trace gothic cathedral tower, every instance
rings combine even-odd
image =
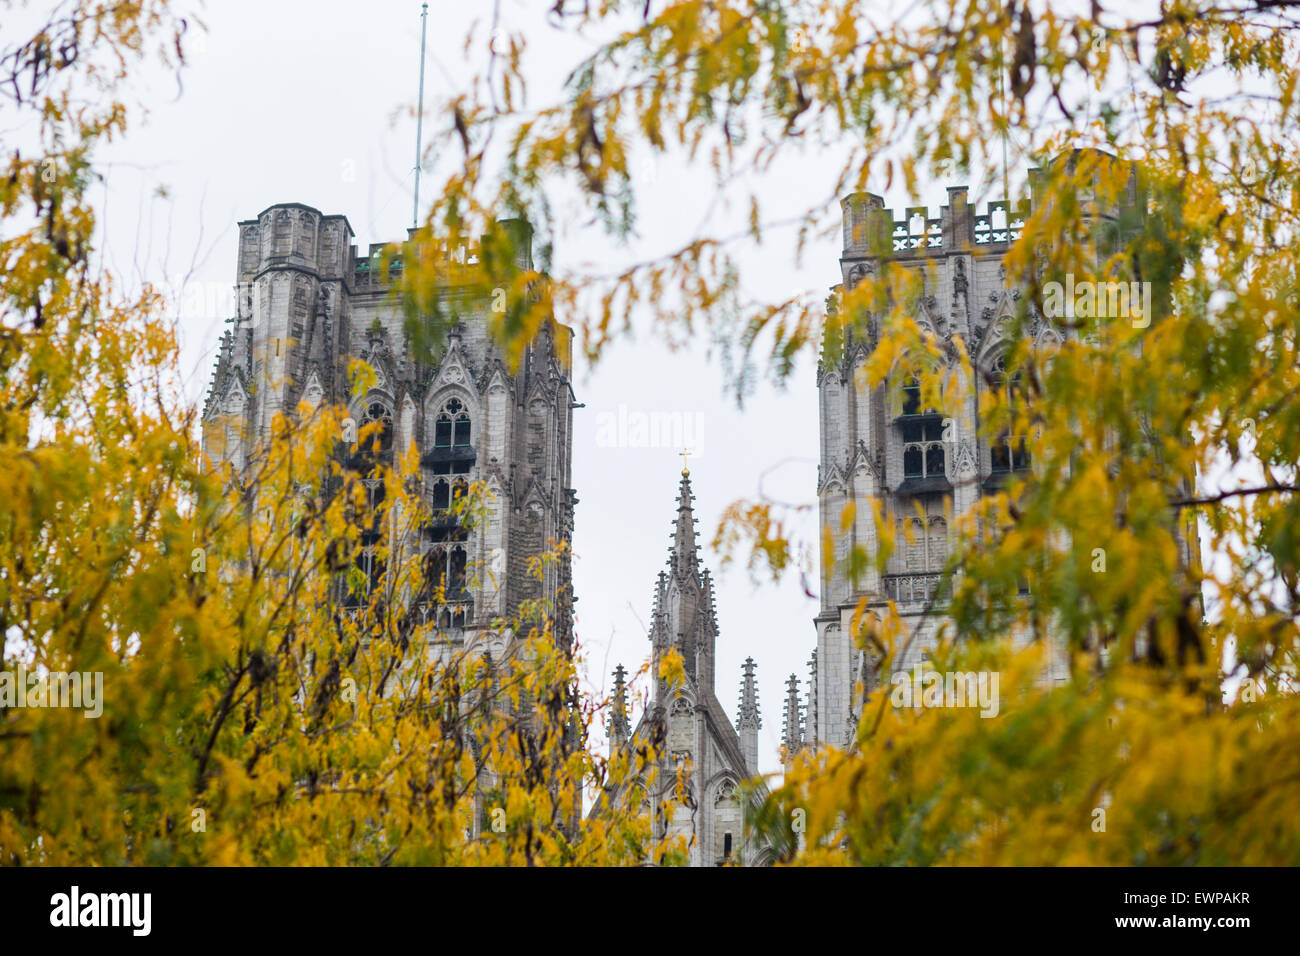
[[[894,670],[909,670],[932,649],[944,613],[942,570],[950,553],[949,520],[970,508],[981,496],[996,492],[1010,475],[1032,468],[1031,453],[1023,439],[991,438],[978,426],[982,392],[1007,385],[1003,361],[1023,293],[1009,283],[1003,261],[1034,205],[1044,200],[1039,170],[1030,170],[1031,198],[1020,204],[996,200],[979,212],[969,203],[967,187],[949,188],[948,201],[933,218],[926,207],[908,207],[899,220],[876,194],[853,194],[843,199],[843,246],[840,264],[844,289],[851,289],[865,277],[875,276],[885,260],[915,273],[923,289],[913,317],[919,326],[947,346],[964,398],[946,400],[942,409],[922,408],[918,389],[903,381],[867,388],[865,368],[879,330],[872,324],[862,338],[848,337],[838,355],[824,355],[818,370],[820,443],[818,493],[821,526],[840,530],[846,505],[856,504],[850,524],[835,534],[834,560],[821,568],[821,609],[815,620],[817,639],[804,703],[794,674],[787,699],[783,741],[790,754],[805,746],[846,746],[855,735],[864,692],[871,692],[876,664],[856,644],[851,623],[861,600],[870,609],[892,601],[916,638],[906,659],[894,660]],[[882,573],[871,561],[850,581],[845,561],[856,548],[871,556],[878,552],[872,503],[895,525],[896,547]],[[1069,334],[1029,306],[1026,330],[1035,349],[1051,347]],[[1098,218],[1113,222],[1143,202],[1134,173],[1118,207],[1098,212]],[[979,374],[966,382],[951,341],[960,335]],[[1045,681],[1066,676],[1064,656],[1055,648]],[[1067,154],[1056,162],[1076,163],[1078,154]]]
[[[571,640],[571,584],[568,557],[549,567],[542,582],[525,573],[528,559],[547,550],[549,541],[571,541],[576,500],[570,473],[574,398],[570,382],[571,339],[568,328],[545,325],[512,374],[488,333],[489,297],[450,282],[439,291],[447,312],[460,316],[433,364],[420,361],[405,337],[401,308],[391,294],[393,283],[372,266],[386,247],[372,245],[369,257],[358,256],[348,219],[290,202],[265,209],[257,218],[239,223],[236,312],[224,334],[203,416],[204,446],[212,464],[242,470],[268,435],[276,414],[293,415],[300,402],[346,406],[355,427],[374,420],[383,423],[381,453],[389,457],[413,443],[419,451],[424,493],[435,515],[445,510],[460,483],[483,480],[492,495],[487,518],[468,532],[436,519],[420,533],[419,550],[446,586],[446,602],[419,608],[457,645],[487,634],[494,619],[513,616],[522,601],[544,597],[554,601],[557,638],[567,646]],[[351,396],[346,378],[352,359],[365,359],[377,377],[366,395]],[[520,268],[531,268],[531,229],[523,222],[506,223],[518,237]],[[474,256],[471,248],[447,251],[448,256]]]

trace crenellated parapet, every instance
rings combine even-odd
[[[940,207],[936,216],[927,206],[908,206],[900,214],[884,206],[882,197],[869,193],[853,193],[841,201],[843,217],[843,254],[846,259],[879,258],[903,259],[930,258],[950,252],[966,252],[975,248],[991,254],[1003,253],[1018,237],[1033,207],[1029,200],[990,200],[978,209],[969,202],[967,186],[948,188],[948,203]]]

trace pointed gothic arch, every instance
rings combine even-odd
[[[475,444],[476,431],[482,426],[476,408],[462,388],[445,389],[434,400],[427,403],[428,413],[425,426],[425,447],[429,449],[422,459],[422,464],[434,475],[468,475],[478,459]]]
[[[987,437],[988,473],[994,479],[1014,473],[1027,471],[1030,466],[1030,453],[1025,437],[1013,435],[1010,429],[1003,429],[996,435]],[[1006,363],[1010,343],[1000,342],[986,353],[981,367],[984,373],[985,394],[994,390],[1000,392],[1000,401],[1009,402],[1012,391],[1018,388],[1022,373],[1018,370],[1008,374]],[[981,418],[986,413],[982,409]]]

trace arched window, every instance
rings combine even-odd
[[[903,386],[903,399],[902,414],[896,419],[902,431],[904,478],[944,477],[945,473],[945,450],[942,415],[934,410],[921,407],[920,386],[915,378]]]
[[[366,496],[367,516],[362,519],[361,545],[355,561],[356,566],[362,573],[365,584],[348,585],[343,606],[356,607],[365,605],[371,592],[378,588],[384,573],[384,563],[378,558],[378,546],[383,536],[381,507],[386,497],[384,481],[377,468],[391,453],[392,445],[392,413],[382,401],[372,401],[362,410],[362,427],[371,426],[364,437],[358,432],[353,436],[358,440],[355,450],[346,461],[347,469],[360,473]]]
[[[436,512],[444,512],[451,508],[468,490],[468,484],[463,480],[450,480],[446,478],[438,478],[433,482],[431,499],[432,509]]]
[[[991,474],[996,476],[1026,471],[1030,468],[1030,457],[1024,437],[1014,437],[1009,429],[1003,429],[990,443]],[[1009,375],[1006,369],[1005,353],[1000,353],[991,364],[990,371],[994,389],[999,393],[999,400],[1009,407],[1014,396],[1018,393],[1023,393],[1022,375],[1019,371]]]
[[[467,563],[467,551],[463,545],[453,544],[435,546],[425,554],[425,580],[426,590],[430,596],[434,594],[437,588],[444,588],[445,602],[456,602],[466,600],[468,596]]]
[[[920,415],[922,411],[920,402],[921,391],[919,382],[915,377],[903,385],[902,392],[903,397],[902,416]]]
[[[714,846],[715,864],[721,866],[730,862],[735,848],[732,835],[740,832],[743,824],[739,795],[734,781],[727,779],[719,786],[714,803]]]
[[[471,419],[468,410],[459,398],[451,397],[443,404],[435,419],[433,449],[425,458],[425,464],[431,467],[435,475],[467,474],[473,465],[476,455],[470,443],[471,433]]]
[[[933,574],[943,570],[949,554],[948,526],[944,517],[938,513],[925,516],[912,515],[905,518],[899,530],[898,542],[902,560],[899,569],[902,573]]]
[[[436,543],[424,555],[424,579],[420,597],[414,603],[425,621],[432,621],[441,627],[463,627],[472,616],[472,607],[468,579],[468,554],[465,546],[455,543]]]
[[[276,256],[289,255],[292,236],[292,223],[288,211],[280,210],[275,215],[273,226],[272,243],[272,254]]]
[[[440,548],[435,548],[426,555],[426,564],[425,571],[426,587],[431,593],[437,588],[445,585],[446,565],[446,551]]]
[[[377,423],[379,427],[376,434],[366,443],[367,451],[373,456],[388,458],[391,454],[393,443],[393,427],[391,410],[381,401],[372,401],[367,406],[364,413],[364,425],[373,425]]]
[[[472,595],[470,590],[468,551],[469,525],[456,510],[456,503],[468,490],[468,480],[456,476],[469,474],[477,456],[471,444],[471,416],[464,399],[450,396],[443,402],[433,420],[432,446],[422,458],[422,465],[432,472],[425,485],[432,514],[422,531],[427,544],[424,590],[417,602],[426,617],[440,627],[464,627],[473,617]]]
[[[438,415],[435,432],[435,447],[451,447],[470,446],[470,420],[468,412],[458,398],[451,398],[444,405]]]
[[[448,576],[446,588],[448,601],[462,601],[468,597],[467,578],[467,556],[466,549],[461,546],[455,546],[450,549]]]

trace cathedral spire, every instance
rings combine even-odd
[[[681,575],[685,576],[692,571],[698,572],[699,568],[697,535],[693,513],[693,503],[694,497],[691,486],[689,469],[684,467],[681,474],[677,515],[674,526],[673,541],[673,557]]]
[[[736,858],[748,862],[752,857],[744,827],[746,810],[738,784],[758,776],[758,731],[761,726],[753,658],[744,665],[739,716],[734,724],[715,692],[716,647],[719,628],[714,582],[699,553],[689,468],[682,466],[677,506],[665,569],[658,574],[648,636],[652,647],[653,695],[634,732],[650,740],[659,734],[669,744],[659,760],[664,779],[683,781],[692,788],[692,812],[659,824],[660,832],[687,837],[692,865],[709,865]],[[625,676],[621,667],[615,673],[614,716],[610,723],[611,739],[625,728]],[[663,660],[674,651],[681,656],[681,670],[671,684],[664,675]],[[765,793],[761,777],[755,785]]]
[[[650,631],[656,676],[659,670],[662,655],[671,648],[680,652],[686,677],[699,687],[713,688],[715,640],[718,632],[712,580],[700,559],[689,470],[683,467],[680,480],[677,510],[673,523],[666,573],[661,573],[656,590],[656,604]]]

